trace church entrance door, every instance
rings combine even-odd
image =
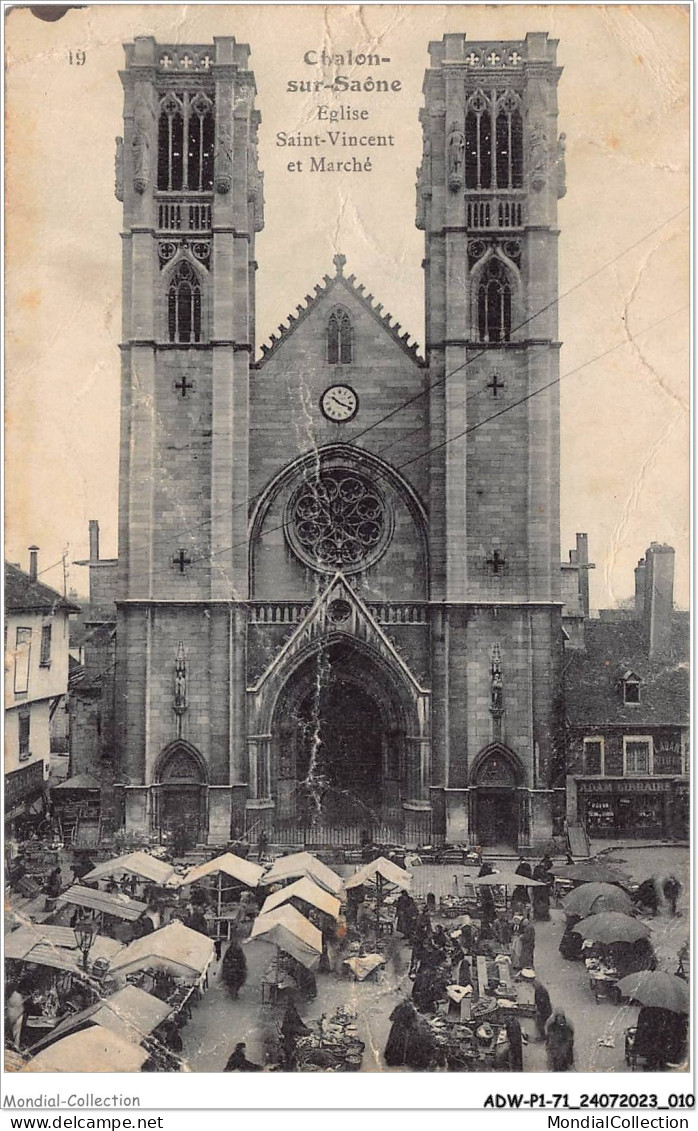
[[[161,791],[160,814],[160,830],[173,842],[179,839],[186,840],[185,850],[192,848],[201,838],[201,790],[199,786],[184,785],[178,786],[168,785]]]
[[[206,775],[205,764],[199,753],[187,743],[179,741],[168,748],[160,758],[156,773],[154,823],[160,834],[173,848],[176,854],[182,854],[206,838]]]
[[[516,847],[518,840],[518,825],[516,813],[516,796],[514,790],[503,789],[481,790],[477,794],[477,838],[479,843],[486,847],[501,846]]]

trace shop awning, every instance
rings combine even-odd
[[[118,917],[127,921],[137,921],[147,908],[147,903],[130,899],[125,894],[117,893],[109,893],[78,885],[74,885],[59,897],[59,901]]]
[[[274,943],[282,950],[293,957],[308,969],[313,969],[318,965],[322,950],[322,936],[320,931],[312,924],[294,907],[287,903],[271,912],[259,915],[253,925],[250,937]]]
[[[90,882],[123,875],[125,873],[133,874],[143,879],[159,884],[164,884],[176,874],[173,866],[143,851],[137,851],[110,860],[98,865],[82,878]]]
[[[412,883],[412,874],[384,857],[380,857],[376,860],[359,868],[356,873],[345,882],[345,887],[349,889],[369,883],[375,884],[379,876],[387,883],[409,891]]]
[[[197,981],[204,974],[212,959],[214,951],[213,942],[206,936],[186,926],[179,921],[175,921],[160,929],[129,944],[111,964],[110,970],[112,974],[126,975],[138,971],[150,969],[163,969],[192,983]]]
[[[36,946],[44,942],[54,947],[77,949],[77,942],[73,928],[48,925],[23,926],[6,934],[4,942],[4,954],[6,959],[22,960]]]
[[[176,886],[188,886],[217,873],[222,873],[250,888],[256,888],[266,870],[261,866],[230,853],[226,853],[212,860],[191,869],[183,876],[177,879]]]
[[[326,865],[308,852],[300,852],[276,859],[264,877],[261,882],[267,885],[307,876],[313,880],[332,895],[339,896],[343,887],[342,879]]]
[[[341,906],[339,899],[322,889],[311,879],[307,877],[302,878],[268,896],[263,905],[261,913],[265,914],[270,912],[282,905],[290,902],[295,898],[325,913],[334,919],[338,918]]]
[[[78,949],[74,931],[70,928],[50,926],[37,926],[35,927],[23,927],[7,935],[5,941],[5,958],[23,961],[73,973],[84,973],[81,953]],[[122,942],[98,935],[94,938],[89,954],[90,965],[97,959],[104,959],[110,963],[123,948]]]
[[[150,994],[135,986],[127,985],[108,998],[101,1000],[82,1011],[66,1018],[53,1030],[34,1045],[31,1051],[34,1055],[70,1034],[94,1025],[99,1025],[121,1038],[138,1044],[169,1016],[174,1012],[173,1007]]]
[[[66,779],[59,784],[53,787],[52,792],[73,790],[78,791],[99,791],[101,787],[100,782],[89,774],[83,773]]]
[[[31,1059],[22,1071],[30,1072],[138,1072],[148,1056],[148,1052],[139,1045],[120,1037],[99,1025],[95,1025],[89,1028],[65,1037],[50,1046]]]

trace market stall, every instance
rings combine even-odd
[[[322,936],[320,931],[312,924],[294,907],[288,904],[284,904],[276,909],[258,916],[253,925],[249,940],[258,939],[275,944],[277,948],[286,952],[307,969],[312,970],[317,969],[322,951]]]
[[[361,867],[347,880],[345,886],[348,893],[359,888],[365,888],[373,893],[372,903],[375,916],[375,929],[378,936],[388,933],[393,934],[395,919],[394,909],[389,904],[386,909],[386,893],[396,889],[409,892],[412,884],[412,874],[384,857],[379,858]]]
[[[330,893],[336,897],[340,897],[343,889],[342,879],[331,869],[321,861],[308,852],[301,852],[277,858],[260,882],[265,885],[280,884],[306,876]]]
[[[311,879],[305,876],[273,893],[266,898],[261,910],[261,914],[266,914],[287,903],[293,905],[302,913],[308,909],[314,909],[335,922],[339,916],[341,908],[340,900],[319,886]]]
[[[246,908],[244,900],[245,893],[257,888],[266,870],[261,866],[231,853],[226,853],[201,865],[191,868],[182,877],[174,877],[168,885],[180,892],[189,891],[196,885],[206,885],[213,913],[213,925],[215,937],[228,940],[245,915]]]
[[[134,923],[138,922],[147,910],[148,904],[131,898],[124,893],[111,893],[75,884],[59,897],[58,903],[74,906],[84,913],[89,912],[96,929],[100,929],[105,935],[114,933],[115,921]]]
[[[110,974],[124,976],[146,970],[162,970],[192,985],[203,984],[214,953],[213,942],[206,936],[187,927],[179,921],[174,921],[165,927],[134,941],[122,950],[110,966]]]
[[[296,1039],[296,1062],[298,1071],[303,1072],[330,1071],[360,1071],[365,1044],[358,1037],[355,1012],[347,1007],[339,1007],[332,1017],[304,1022],[308,1032]]]
[[[40,1052],[27,1063],[22,1072],[138,1072],[149,1055],[147,1051],[131,1041],[123,1038],[98,1025],[65,1037]]]
[[[110,996],[94,1003],[89,1007],[62,1020],[51,1033],[41,1038],[30,1050],[35,1055],[43,1049],[72,1033],[97,1025],[109,1030],[122,1039],[139,1044],[173,1013],[172,1006],[134,986],[127,985]]]
[[[121,880],[126,876],[135,877],[136,882],[142,886],[153,885],[164,885],[177,877],[174,866],[144,851],[135,851],[99,864],[83,877],[83,881],[88,882],[104,883],[110,880]]]

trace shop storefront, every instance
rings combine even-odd
[[[23,767],[5,774],[5,836],[8,841],[25,839],[45,817],[44,785],[44,761],[34,761]]]
[[[664,838],[680,836],[680,805],[675,804],[684,794],[688,795],[688,783],[678,783],[669,779],[582,779],[577,782],[579,815],[590,837],[635,837],[641,839],[657,836]]]

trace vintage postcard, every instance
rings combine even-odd
[[[60,1091],[37,1073],[163,1073],[174,1106],[213,1103],[179,1078],[197,1073],[264,1073],[275,1096],[281,1073],[305,1074],[304,1103],[326,1096],[328,1072],[345,1103],[367,1103],[372,1073],[419,1098],[421,1072],[472,1073],[468,1103],[493,1106],[505,1072],[510,1095],[530,1095],[517,1073],[539,1075],[533,1105],[601,1107],[613,1073],[662,1071],[659,1104],[688,1090],[689,980],[689,9],[686,5],[42,5],[5,9],[7,118],[5,873],[5,1091],[19,1098]],[[122,1076],[114,1089],[123,1109],[139,1091]]]

